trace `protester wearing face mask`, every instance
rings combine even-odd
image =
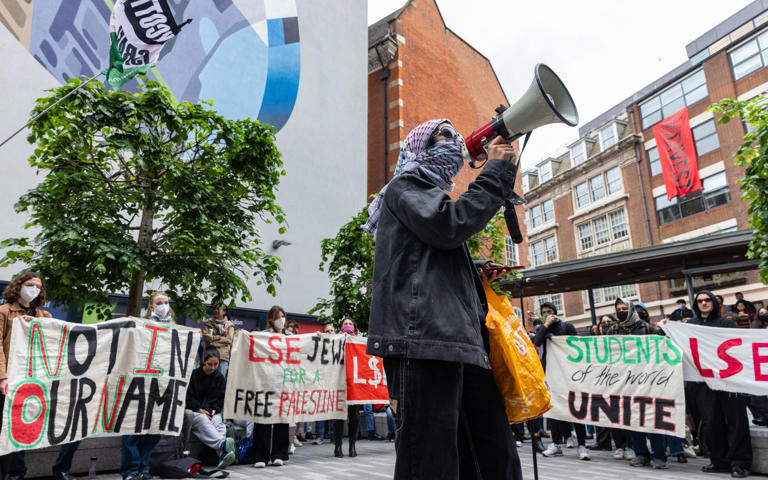
[[[213,317],[207,321],[203,328],[203,338],[206,348],[214,348],[219,352],[220,358],[218,370],[226,379],[234,333],[234,326],[228,317],[228,311],[224,305],[218,304],[213,309]]]
[[[465,244],[474,234],[482,230],[493,216],[514,193],[516,170],[514,147],[499,136],[488,144],[488,159],[481,173],[455,201],[447,192],[453,189],[453,179],[463,166],[462,141],[448,119],[435,119],[417,126],[404,138],[393,177],[369,206],[369,220],[362,228],[375,236],[376,244],[367,353],[383,357],[397,433],[395,443],[395,479],[422,478],[458,479],[471,471],[487,480],[522,478],[518,454],[490,368],[485,320],[487,308],[481,277]],[[425,456],[425,447],[432,453]]]
[[[263,424],[255,423],[253,427],[252,438],[255,459],[254,468],[264,468],[268,464],[275,466],[282,466],[288,461],[290,444],[289,431],[289,424],[285,423],[277,424]],[[286,324],[286,311],[281,307],[276,305],[271,307],[267,314],[267,327],[264,332],[280,334],[284,334],[284,328]]]
[[[356,446],[356,440],[358,435],[360,412],[360,405],[349,405],[348,410],[349,457],[357,457]],[[343,457],[342,445],[342,441],[344,426],[344,420],[334,420],[333,431],[334,429],[334,456],[338,458]],[[342,322],[340,328],[340,333],[351,335],[357,335],[357,329],[354,320],[347,316]]]
[[[2,410],[7,392],[14,386],[9,386],[6,371],[13,319],[19,317],[27,321],[37,318],[51,318],[51,314],[40,307],[46,303],[46,291],[44,281],[38,273],[26,271],[19,274],[7,285],[2,294],[3,299],[7,302],[0,307],[0,349],[0,410]],[[80,441],[61,445],[57,458],[52,467],[54,480],[72,480],[76,478],[69,473],[75,453],[79,445]],[[0,457],[0,474],[4,479],[7,474],[8,480],[23,480],[26,473],[25,459],[23,450]]]
[[[145,434],[143,435],[123,435],[122,440],[120,474],[124,480],[146,480],[152,477],[149,472],[149,461],[152,451],[160,439],[160,435],[154,434]],[[149,297],[147,310],[145,315],[146,319],[153,322],[173,323],[174,313],[170,306],[168,294],[163,291],[154,291]]]

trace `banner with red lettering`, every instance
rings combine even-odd
[[[583,337],[560,336],[549,339],[547,344],[546,373],[553,408],[545,415],[558,420],[653,433],[667,434],[683,437],[685,433],[685,402],[683,386],[682,352],[670,338],[655,335],[633,336],[608,335]]]
[[[688,108],[684,108],[676,113],[664,119],[653,127],[653,131],[659,156],[668,199],[703,189],[699,176],[695,146],[689,122]]]
[[[705,382],[711,389],[757,395],[768,395],[768,337],[765,329],[716,328],[670,321],[662,326],[665,331],[684,351],[683,367],[686,381]]]
[[[389,399],[387,385],[382,359],[378,357],[366,354],[366,339],[359,337],[348,337],[346,342],[345,353],[347,396],[347,403],[351,405],[360,404],[389,404]]]
[[[17,318],[13,320],[7,366],[8,392],[2,412],[2,431],[0,435],[0,454],[65,444],[91,436],[141,434],[179,435],[183,423],[186,392],[200,340],[200,330],[172,324],[152,322],[137,318],[126,318],[90,325],[77,324],[48,318],[29,320]]]
[[[251,333],[240,331],[234,339],[228,374],[223,415],[227,419],[237,419],[266,424],[347,418],[346,370],[344,365],[345,345],[348,336],[344,334],[325,334],[317,333],[286,336],[282,334],[261,332]]]

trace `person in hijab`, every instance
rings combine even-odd
[[[207,321],[203,328],[203,338],[206,348],[214,348],[219,352],[220,358],[218,366],[218,370],[226,379],[234,333],[234,325],[229,319],[227,310],[224,305],[219,304],[214,307],[212,314],[212,318]]]
[[[712,390],[704,382],[686,382],[686,399],[694,400],[702,422],[701,430],[704,440],[709,449],[711,463],[701,468],[706,472],[730,472],[733,478],[743,478],[748,476],[752,461],[751,439],[746,411],[746,396],[723,391]],[[714,294],[706,289],[696,293],[693,308],[695,316],[687,323],[695,325],[720,328],[736,328],[733,322],[722,317],[720,313],[720,306]]]
[[[463,167],[462,140],[448,119],[436,119],[423,123],[412,130],[403,142],[394,176],[369,206],[369,218],[363,229],[375,236],[376,244],[367,353],[383,357],[397,433],[394,479],[433,478],[452,480],[481,476],[485,480],[522,478],[520,463],[501,399],[491,374],[488,356],[488,333],[484,323],[487,310],[481,275],[492,281],[501,276],[475,267],[465,242],[482,229],[513,193],[516,170],[514,148],[499,136],[488,144],[487,160],[482,171],[456,201],[445,192],[453,190],[453,179]]]

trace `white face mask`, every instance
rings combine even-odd
[[[284,317],[280,317],[274,320],[274,325],[277,330],[282,330],[285,324],[285,319]]]
[[[168,314],[170,310],[170,308],[169,304],[159,304],[154,307],[153,312],[160,318],[165,318]]]
[[[22,299],[26,302],[31,302],[39,296],[41,289],[35,286],[25,286],[20,289],[20,295]]]

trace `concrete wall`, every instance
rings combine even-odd
[[[351,0],[336,2],[316,2],[309,0],[236,1],[232,2],[171,2],[177,20],[192,18],[194,23],[184,28],[160,60],[157,71],[179,100],[216,99],[215,108],[229,118],[253,117],[278,127],[277,142],[287,173],[279,186],[278,203],[286,210],[289,229],[282,237],[269,225],[261,228],[265,249],[282,257],[282,282],[274,299],[261,287],[249,282],[255,300],[245,307],[266,308],[278,303],[290,312],[305,312],[329,289],[326,275],[318,270],[321,240],[334,234],[365,201],[366,189],[366,2]],[[109,45],[107,30],[109,11],[104,0],[88,0],[53,4],[41,1],[8,0],[0,6],[0,60],[7,68],[0,69],[0,87],[4,93],[0,98],[0,136],[4,137],[24,123],[35,99],[70,77],[94,72],[106,65]],[[0,238],[23,235],[24,218],[13,213],[13,205],[21,194],[38,183],[40,177],[25,162],[32,149],[21,135],[0,150],[0,159],[7,174],[0,176]],[[292,243],[274,252],[270,244],[278,238]],[[7,279],[22,267],[0,270],[0,280]]]

